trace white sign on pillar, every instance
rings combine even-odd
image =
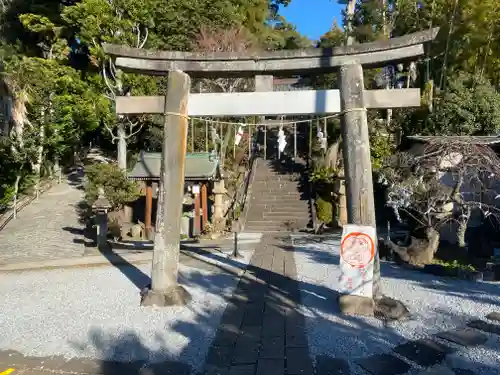
[[[374,227],[349,224],[344,226],[343,230],[340,255],[340,266],[341,272],[340,281],[340,293],[350,295],[354,295],[371,298],[373,294],[373,272],[374,258],[376,249],[375,247],[376,231]]]

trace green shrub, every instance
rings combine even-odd
[[[333,219],[333,207],[332,202],[323,199],[323,198],[319,197],[316,201],[317,217],[318,219],[326,224],[328,224],[332,223]]]
[[[335,180],[336,175],[336,171],[332,168],[320,166],[318,166],[310,173],[309,180],[310,182],[315,183],[333,184]]]
[[[434,264],[438,264],[443,266],[447,269],[451,270],[451,269],[455,270],[472,271],[476,271],[475,267],[469,264],[464,264],[458,261],[459,260],[454,260],[450,262],[445,261],[438,259],[434,259],[433,262]]]
[[[134,201],[139,198],[140,194],[139,185],[135,182],[127,179],[125,173],[114,164],[104,164],[98,164],[90,165],[85,168],[85,172],[87,179],[87,183],[85,189],[85,197],[88,204],[90,205],[97,199],[98,195],[99,187],[103,187],[105,196],[109,201],[113,210],[119,210],[126,204]]]
[[[4,206],[8,206],[11,201],[13,200],[14,196],[15,190],[14,186],[7,184],[3,184],[0,188],[0,207]]]

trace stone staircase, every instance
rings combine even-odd
[[[306,228],[310,222],[311,216],[311,211],[309,206],[308,179],[304,162],[295,163],[289,160],[283,163],[261,159],[257,159],[252,183],[250,188],[249,205],[244,228],[245,232],[276,232],[291,231]]]

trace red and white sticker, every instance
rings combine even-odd
[[[373,260],[375,253],[375,247],[372,238],[367,234],[359,232],[350,232],[343,240],[341,246],[341,256],[343,261],[356,268],[364,268]]]

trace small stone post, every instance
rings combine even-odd
[[[99,194],[97,200],[93,203],[92,208],[96,215],[97,233],[97,245],[100,251],[107,247],[107,242],[108,222],[107,213],[111,206],[110,202],[105,196],[103,188],[99,188]]]
[[[201,233],[201,208],[200,185],[196,184],[192,186],[192,189],[194,197],[194,220],[193,231],[195,236],[199,236]]]
[[[151,289],[143,291],[141,305],[146,306],[159,306],[182,305],[188,303],[191,298],[187,291],[178,284],[178,276],[180,249],[180,233],[184,186],[184,169],[187,144],[187,132],[188,128],[187,107],[191,81],[188,75],[180,71],[171,71],[168,76],[168,88],[165,100],[164,115],[164,137],[163,141],[157,215],[155,230],[151,283]]]
[[[220,180],[215,182],[213,191],[214,195],[214,213],[213,217],[214,225],[217,231],[223,231],[225,226],[224,217],[224,196],[227,191],[224,185],[224,180]]]
[[[345,185],[345,179],[343,170],[341,169],[335,183],[335,194],[337,195],[338,205],[338,216],[337,220],[339,225],[342,226],[348,223],[347,210],[346,190]]]
[[[348,223],[353,224],[370,226],[376,228],[376,222],[369,137],[366,109],[364,101],[364,87],[363,70],[360,64],[342,65],[339,71],[341,110],[346,112],[343,116],[341,127],[343,142],[343,150],[346,190]],[[374,315],[374,299],[370,298],[352,295],[340,295],[339,302],[341,311],[348,314]],[[375,248],[373,287],[373,295],[377,296],[376,286],[380,278],[380,268],[378,252]]]
[[[232,257],[238,259],[236,258],[241,258],[238,247],[238,239],[239,225],[239,221],[238,219],[234,219],[232,223],[232,231],[234,235],[234,245],[233,250]]]

